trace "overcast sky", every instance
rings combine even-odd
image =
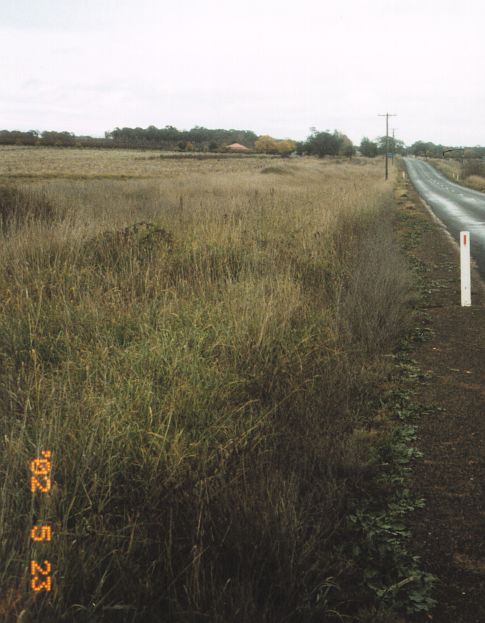
[[[395,135],[409,144],[419,139],[456,145],[485,145],[485,0],[13,0],[0,0],[0,129],[68,130],[80,134],[101,135],[117,126],[162,126],[252,129],[257,133],[303,140],[311,127],[342,130],[357,144],[364,135],[374,138],[384,132],[385,122],[377,113],[398,113],[389,126],[397,128]]]

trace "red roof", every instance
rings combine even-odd
[[[226,148],[231,150],[232,151],[250,151],[248,148],[241,144],[237,143],[233,143],[233,144],[227,146]]]

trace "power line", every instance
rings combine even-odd
[[[394,114],[387,113],[383,114],[378,114],[378,116],[381,116],[386,117],[386,143],[385,164],[385,178],[387,181],[388,177],[388,158],[389,136],[389,129],[388,127],[389,117],[397,116],[397,114]]]

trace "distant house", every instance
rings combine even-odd
[[[232,152],[246,153],[251,151],[250,149],[243,145],[238,143],[234,143],[227,146],[226,145],[226,150]]]

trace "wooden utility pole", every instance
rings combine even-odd
[[[384,114],[380,114],[377,116],[381,116],[386,117],[386,143],[385,164],[385,178],[387,181],[388,177],[388,158],[389,136],[389,129],[388,125],[389,117],[396,116],[398,116],[395,114],[386,113]]]

